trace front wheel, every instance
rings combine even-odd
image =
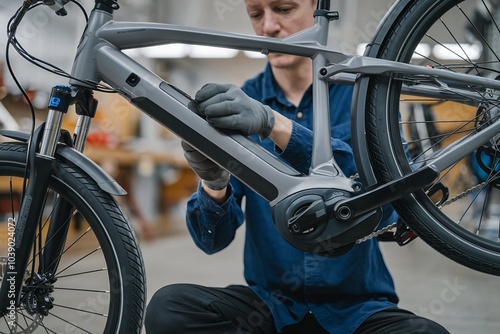
[[[365,89],[367,95],[358,97],[367,110],[363,120],[366,136],[359,140],[366,143],[365,151],[369,156],[375,179],[379,182],[388,182],[408,174],[431,158],[434,153],[491,124],[500,114],[498,91],[475,87],[466,82],[457,90],[446,90],[445,83],[421,76],[392,75],[361,79],[358,89]],[[500,276],[500,146],[497,137],[493,139],[466,156],[441,174],[435,184],[393,203],[400,216],[422,239],[441,253],[463,265],[487,273]],[[499,24],[500,8],[490,2],[454,0],[416,0],[400,2],[394,9],[398,14],[396,19],[387,18],[386,24],[392,23],[386,30],[381,29],[377,38],[381,46],[369,51],[370,56],[491,78],[500,78]],[[414,95],[401,87],[417,87],[423,84],[439,89],[439,93],[430,96]],[[365,164],[363,172],[371,172]]]
[[[145,279],[143,262],[133,231],[112,197],[100,189],[96,183],[78,167],[68,162],[58,161],[49,185],[49,191],[42,220],[39,224],[28,267],[24,275],[25,281],[22,288],[21,305],[0,319],[0,333],[140,333],[145,302]],[[25,170],[26,154],[26,145],[21,143],[2,143],[0,147],[0,247],[0,283],[7,263],[7,238],[17,215]],[[63,199],[72,205],[67,219],[60,224],[57,232],[65,230],[65,239],[57,256],[50,259],[44,258],[58,237],[48,237],[53,209]],[[47,272],[47,267],[56,268],[54,275]]]

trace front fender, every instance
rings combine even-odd
[[[117,182],[98,165],[80,152],[63,144],[58,144],[56,151],[56,158],[63,158],[71,162],[80,168],[95,181],[102,190],[112,195],[126,195],[127,193]],[[0,135],[13,139],[27,143],[30,138],[30,134],[16,131],[6,130],[0,130]]]

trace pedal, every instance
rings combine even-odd
[[[406,245],[418,237],[418,235],[410,229],[410,227],[400,218],[398,218],[397,222],[396,231],[394,234],[394,238],[397,243],[401,246],[405,246]]]
[[[446,202],[448,200],[449,196],[449,189],[440,182],[438,182],[429,187],[430,188],[425,189],[426,192],[428,197],[434,202],[436,206],[440,206]]]

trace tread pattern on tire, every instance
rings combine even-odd
[[[124,311],[122,322],[126,323],[128,327],[120,329],[119,333],[139,333],[142,327],[143,317],[145,309],[146,291],[145,273],[143,260],[135,234],[125,217],[113,198],[102,190],[91,178],[75,165],[67,161],[58,161],[55,168],[56,172],[56,176],[66,180],[72,179],[81,185],[82,189],[98,200],[112,222],[111,226],[105,226],[107,232],[110,236],[111,240],[118,251],[124,253],[118,256],[122,262],[118,264],[124,272],[124,279],[127,286],[126,292],[129,294],[123,307]],[[24,143],[0,143],[0,154],[5,155],[5,160],[24,164],[27,148]]]

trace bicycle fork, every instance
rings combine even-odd
[[[37,236],[37,228],[43,216],[43,209],[46,202],[49,182],[56,159],[55,154],[61,134],[62,119],[72,100],[72,90],[66,86],[57,86],[53,88],[49,103],[49,114],[46,122],[36,129],[33,135],[30,139],[27,160],[27,167],[29,171],[29,180],[27,188],[23,192],[23,196],[15,226],[14,235],[9,240],[7,255],[8,260],[1,284],[0,291],[0,316],[8,314],[9,319],[14,320],[16,307],[23,303],[29,313],[47,315],[49,310],[52,306],[52,301],[49,295],[50,289],[45,289],[55,282],[54,277],[65,242],[73,209],[71,204],[61,198],[57,199],[51,213],[48,231],[43,248],[33,252],[33,264],[38,256],[41,260],[38,265],[37,273],[31,272],[25,286],[30,286],[34,288],[28,302],[21,300],[22,296],[30,293],[29,289],[23,292],[23,282],[26,278],[29,258],[36,239],[43,236]],[[87,111],[86,115],[79,115],[78,121],[73,140],[67,144],[76,144],[78,150],[83,151],[85,140],[90,124],[90,118]],[[92,109],[92,118],[98,104],[87,93],[86,98],[78,97],[86,103],[85,110]],[[37,293],[36,288],[45,284],[43,294]],[[82,104],[77,104],[77,109],[81,108]]]

